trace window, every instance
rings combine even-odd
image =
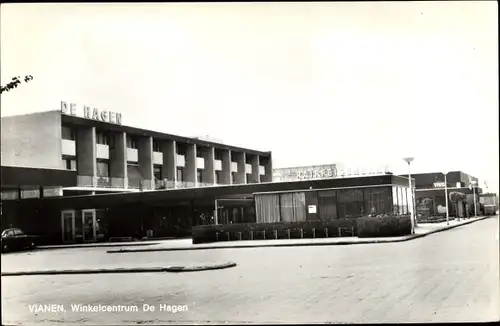
[[[109,172],[109,164],[106,162],[98,161],[97,164],[97,176],[100,177],[109,177],[110,173]]]
[[[200,149],[197,149],[196,153],[196,157],[201,158],[203,158],[203,155],[202,148],[198,148]]]
[[[7,230],[9,231],[5,231],[3,234],[3,236],[9,237],[14,236],[14,230]]]
[[[77,170],[76,161],[77,160],[65,159],[67,160],[62,160],[64,161],[64,165],[67,170],[77,171],[75,170]]]
[[[164,179],[162,177],[162,166],[154,166],[154,176],[155,180],[160,180]]]
[[[363,189],[343,189],[338,191],[338,203],[337,201],[339,216],[341,218],[348,217],[359,217],[364,215]]]
[[[14,235],[16,236],[20,236],[24,235],[24,232],[19,229],[14,229],[13,232],[14,230]]]
[[[201,170],[197,170],[197,182],[202,182],[202,172]]]
[[[135,138],[131,136],[127,135],[127,148],[137,149],[137,143]]]
[[[365,215],[370,215],[374,216],[384,214],[388,214],[392,212],[392,205],[390,193],[391,189],[388,187],[384,187],[382,188],[365,188],[364,198],[366,203],[365,210]]]
[[[107,133],[102,131],[98,131],[97,133],[96,131],[96,143],[98,144],[105,145],[109,145],[109,138]]]
[[[177,181],[184,181],[183,175],[183,171],[182,167],[177,167]]]
[[[321,220],[329,220],[337,218],[337,195],[335,190],[329,190],[327,191],[319,191],[318,196],[319,216]]]
[[[185,155],[186,153],[186,149],[182,146],[179,144],[177,144],[176,149],[176,153],[179,155]]]
[[[161,147],[161,142],[158,140],[153,139],[153,151],[156,152],[162,152]]]
[[[221,175],[221,171],[216,171],[215,174],[215,182],[216,184],[220,184]]]
[[[62,135],[62,139],[75,141],[76,139],[76,131],[74,127],[68,126],[62,126],[62,131],[61,129]]]
[[[398,204],[398,214],[401,215],[405,214],[404,211],[403,201],[403,197],[402,188],[400,187],[396,187],[397,192]]]
[[[222,156],[222,151],[220,150],[215,149],[214,154],[214,159],[217,160],[222,160],[223,154]]]

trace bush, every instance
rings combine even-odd
[[[362,238],[365,237],[389,237],[402,236],[411,234],[411,221],[410,216],[385,216],[381,217],[364,217],[357,219],[357,227],[358,237]]]
[[[320,221],[288,222],[268,223],[242,223],[223,225],[206,225],[194,226],[192,229],[192,238],[193,244],[220,241],[228,241],[239,240],[240,232],[242,240],[250,240],[253,234],[254,241],[258,239],[263,240],[265,231],[265,239],[275,239],[275,235],[280,239],[288,239],[288,235],[287,230],[289,230],[290,238],[293,239],[301,238],[301,229],[303,238],[312,238],[339,237],[339,228],[346,228],[350,230],[354,229],[354,237],[356,234],[356,219],[334,219],[336,220]]]

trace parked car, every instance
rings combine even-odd
[[[4,230],[1,235],[1,244],[2,252],[15,251],[26,249],[31,249],[36,247],[36,236],[28,235],[18,228],[10,228]]]

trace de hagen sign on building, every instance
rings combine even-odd
[[[118,113],[107,110],[100,110],[96,108],[91,108],[87,106],[83,106],[83,115],[79,114],[87,119],[105,122],[115,124],[122,125],[122,117],[121,113]],[[61,100],[61,113],[72,116],[79,116],[77,113],[77,105],[74,103],[69,103]]]

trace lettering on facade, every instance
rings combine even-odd
[[[434,182],[433,185],[435,188],[445,188],[445,183],[443,182]]]
[[[118,113],[107,110],[101,110],[96,108],[92,108],[88,106],[83,106],[83,117],[87,119],[115,124],[122,125],[122,117],[121,113]],[[64,101],[61,101],[61,112],[64,114],[74,116],[78,116],[77,111],[77,107],[75,103],[68,103]]]
[[[295,174],[298,180],[300,180],[330,178],[342,177],[351,176],[368,175],[383,174],[389,172],[388,165],[383,167],[369,168],[364,167],[362,168],[349,168],[345,169],[333,167],[331,168],[321,168],[314,169],[310,168],[306,168],[302,170],[297,170]]]

